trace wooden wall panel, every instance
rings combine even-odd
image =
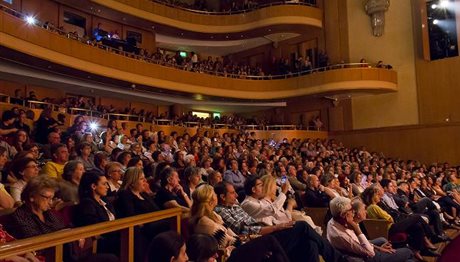
[[[46,21],[52,22],[53,24],[58,25],[59,17],[59,5],[55,2],[47,0],[35,1],[37,0],[22,0],[22,13],[34,16],[41,21],[45,22]]]
[[[444,124],[421,125],[362,130],[351,132],[344,132],[330,133],[330,137],[343,142],[347,146],[351,147],[366,146],[368,150],[372,151],[383,152],[387,157],[400,158],[405,160],[412,159],[421,161],[427,164],[434,162],[448,162],[454,165],[460,165],[460,123]]]

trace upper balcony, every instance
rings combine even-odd
[[[186,35],[190,38],[210,39],[206,36],[212,34],[214,40],[221,38],[224,40],[228,38],[234,39],[242,37],[247,38],[264,35],[276,32],[293,32],[302,33],[308,28],[320,29],[323,25],[323,11],[318,7],[303,3],[291,4],[281,2],[263,6],[259,8],[248,11],[236,13],[215,13],[194,11],[163,4],[150,0],[82,0],[78,1],[66,0],[56,0],[60,2],[89,13],[97,12],[98,15],[114,18],[120,21],[129,17],[151,23],[156,32],[167,35]]]
[[[355,92],[393,92],[397,90],[397,73],[392,70],[349,65],[344,65],[320,69],[304,74],[280,76],[275,79],[269,77],[240,79],[186,71],[158,64],[153,61],[131,54],[108,49],[102,46],[94,46],[45,29],[38,26],[26,25],[24,19],[4,12],[0,12],[0,44],[3,50],[13,50],[27,57],[22,61],[26,64],[32,65],[32,58],[47,62],[39,63],[35,66],[47,67],[46,63],[59,65],[66,69],[56,73],[72,75],[72,77],[86,78],[94,75],[98,76],[98,82],[113,83],[119,81],[147,90],[155,91],[162,90],[173,93],[188,94],[195,94],[213,97],[222,97],[245,100],[277,100],[292,97],[323,94],[347,94]],[[19,56],[3,51],[0,56],[19,61]]]

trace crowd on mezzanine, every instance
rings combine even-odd
[[[176,115],[170,116],[168,112],[162,113],[158,115],[151,111],[144,109],[137,109],[134,107],[127,107],[122,109],[116,108],[112,105],[96,104],[92,99],[88,99],[82,96],[73,96],[62,99],[46,97],[42,99],[38,98],[34,91],[30,91],[27,97],[21,96],[22,89],[17,89],[14,96],[10,98],[12,104],[21,105],[28,105],[32,108],[38,108],[50,110],[49,108],[51,104],[63,108],[79,110],[89,110],[102,116],[106,114],[113,114],[113,118],[121,120],[128,120],[127,117],[132,116],[143,118],[145,122],[153,122],[157,120],[170,120],[176,125],[184,125],[187,123],[199,123],[201,127],[211,127],[215,124],[220,124],[230,128],[237,128],[246,125],[262,126],[284,124],[269,120],[264,117],[245,117],[235,114],[231,114],[213,118],[204,118],[194,115],[192,111],[187,112],[180,116]],[[311,128],[318,130],[323,129],[323,124],[318,116],[311,119],[310,124]],[[15,114],[25,114],[26,118],[33,119],[33,112],[27,111],[14,107]],[[59,113],[57,121],[61,126],[64,121],[65,115]],[[125,133],[126,129],[126,125],[124,122],[121,127]],[[47,104],[34,104],[34,102],[44,102]]]
[[[44,113],[32,129],[24,123],[24,115],[5,110],[0,121],[0,167],[2,172],[0,188],[0,209],[16,208],[2,231],[2,241],[12,241],[58,231],[66,228],[83,226],[175,207],[180,207],[189,218],[190,234],[187,245],[181,237],[169,232],[169,223],[154,222],[135,230],[136,261],[143,261],[145,253],[149,261],[187,261],[187,255],[194,261],[207,261],[221,254],[233,261],[318,261],[320,255],[327,261],[398,261],[423,260],[422,255],[439,256],[434,243],[451,240],[445,234],[445,228],[458,229],[460,201],[458,176],[459,167],[452,167],[447,163],[426,165],[417,161],[393,159],[362,148],[348,148],[334,140],[295,139],[278,141],[258,139],[255,133],[227,133],[223,134],[198,131],[196,135],[158,132],[152,132],[140,123],[127,134],[122,132],[115,119],[97,132],[88,128],[88,121],[82,116],[76,117],[73,125],[63,132],[49,114]],[[387,220],[390,239],[394,236],[405,234],[407,245],[396,248],[386,239],[368,239],[359,224],[367,217]],[[117,259],[120,240],[116,232],[99,237],[97,259]],[[302,207],[329,207],[329,220],[325,229],[317,226],[308,215],[300,211]],[[76,255],[71,250],[85,248],[88,238],[68,247],[65,257],[70,260],[89,259],[93,255],[80,252]],[[59,212],[72,205],[76,216],[65,222]],[[28,252],[24,257],[36,258]]]
[[[316,5],[316,0],[294,0],[290,1],[282,0],[226,0],[220,1],[219,9],[217,10],[214,8],[210,8],[206,0],[196,0],[192,3],[180,0],[151,0],[155,2],[164,3],[169,5],[191,10],[210,12],[230,13],[234,12],[249,11],[259,8],[260,6],[264,6],[276,3],[286,3],[284,4],[290,3],[295,4],[304,3],[312,5]]]
[[[82,27],[79,33],[76,31],[66,32],[63,26],[57,26],[48,21],[44,22],[37,21],[34,23],[50,31],[67,37],[108,51],[113,53],[148,62],[181,69],[193,72],[210,74],[224,77],[258,79],[269,79],[290,77],[299,75],[312,73],[313,68],[320,71],[350,67],[343,61],[332,64],[326,52],[319,50],[315,57],[314,62],[310,56],[300,56],[293,60],[285,57],[274,57],[269,66],[263,66],[259,63],[252,65],[242,61],[234,61],[219,57],[213,58],[209,56],[207,59],[201,59],[197,53],[193,52],[182,58],[180,50],[173,54],[169,51],[158,48],[155,52],[150,52],[145,49],[137,47],[137,40],[133,37],[122,39],[117,31],[105,31],[103,25],[99,23],[90,36]],[[0,10],[7,12],[20,18],[25,19],[26,16],[16,11],[0,5]],[[375,66],[378,68],[384,68],[391,69],[392,67],[380,61]],[[364,61],[366,67],[371,65]]]

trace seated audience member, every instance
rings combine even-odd
[[[450,227],[457,227],[459,223],[457,219],[457,215],[460,210],[460,204],[455,201],[454,200],[453,196],[448,195],[443,191],[439,193],[435,190],[433,186],[435,182],[436,178],[430,176],[421,179],[421,183],[420,190],[428,197],[439,204],[442,208],[443,214],[446,219],[446,225]]]
[[[50,211],[54,207],[53,202],[55,191],[57,185],[55,180],[47,176],[39,176],[32,179],[28,182],[21,195],[21,199],[24,204],[19,207],[12,215],[12,223],[10,232],[12,232],[16,238],[22,239],[49,233],[57,231],[65,228],[63,222]]]
[[[182,186],[184,191],[191,200],[192,193],[200,183],[201,179],[200,168],[189,166],[184,171],[184,178],[185,182]]]
[[[88,133],[88,132],[84,134],[83,133],[82,139],[81,137],[80,143],[84,142],[89,143],[89,144],[91,147],[91,152],[93,153],[98,151],[98,144],[94,141],[94,137],[92,133]]]
[[[138,157],[134,157],[132,158],[131,158],[127,165],[127,168],[132,167],[136,167],[142,169],[144,168],[143,163],[143,161]]]
[[[107,179],[108,186],[109,186],[108,196],[111,197],[115,196],[119,190],[121,186],[124,172],[121,164],[117,162],[110,162],[106,165],[105,170],[105,175]]]
[[[394,221],[393,217],[377,205],[380,203],[383,191],[380,187],[371,185],[365,189],[361,196],[364,202],[367,206],[367,214],[370,219],[383,219],[389,222],[389,234],[390,236],[397,233],[404,232],[409,235],[409,245],[414,251],[415,257],[420,257],[422,250],[424,254],[434,256],[439,256],[439,254],[431,250],[436,250],[436,247],[431,242],[429,238],[434,238],[436,237],[426,222],[419,215],[415,215],[403,218],[399,221]]]
[[[185,262],[189,261],[186,251],[186,246],[183,237],[176,232],[172,231],[168,231],[159,234],[154,238],[150,244],[144,261],[149,262]]]
[[[74,159],[78,156],[77,151],[77,150],[75,142],[75,138],[71,136],[70,136],[65,139],[65,145],[67,146],[69,153],[69,159]]]
[[[330,201],[330,210],[333,218],[327,223],[327,237],[330,243],[336,248],[348,254],[362,258],[366,261],[379,261],[398,262],[409,261],[413,255],[410,249],[405,248],[394,250],[388,242],[384,240],[382,244],[388,243],[382,247],[375,245],[370,241],[366,237],[362,232],[358,224],[367,217],[364,204],[361,202],[356,204],[358,211],[355,216],[355,210],[351,204],[351,200],[345,197],[338,196]],[[355,217],[359,217],[359,221],[355,221]]]
[[[0,210],[6,209],[10,209],[14,207],[15,203],[15,202],[11,195],[6,191],[5,187],[1,182],[0,185]]]
[[[418,188],[420,182],[418,178],[412,177],[407,180],[408,184],[407,191],[400,190],[399,192],[401,199],[406,199],[403,201],[408,201],[408,205],[412,211],[416,214],[424,215],[428,216],[430,225],[432,225],[436,233],[441,240],[449,240],[449,238],[444,234],[441,221],[440,214],[436,206],[432,200],[421,194],[423,194]]]
[[[16,262],[40,262],[40,260],[31,252],[27,252],[27,253],[19,255],[14,255],[3,259],[3,261]],[[15,241],[16,239],[6,231],[4,230],[2,225],[0,223],[0,244],[4,244],[10,242]]]
[[[324,191],[328,196],[331,200],[336,197],[339,196],[347,196],[347,195],[343,193],[340,186],[340,182],[337,174],[325,173],[321,178],[321,183],[324,187]]]
[[[22,158],[14,160],[11,164],[10,171],[17,177],[18,181],[11,185],[10,189],[11,195],[17,205],[21,204],[21,195],[27,183],[33,178],[38,176],[39,172],[39,167],[36,161],[32,158],[26,157],[27,158]]]
[[[212,186],[208,185],[202,185],[196,189],[192,195],[193,199],[193,203],[191,213],[190,223],[193,227],[193,232],[212,236],[216,239],[219,246],[227,249],[227,253],[230,253],[230,261],[259,261],[269,257],[275,261],[289,261],[281,246],[273,236],[267,235],[248,242],[242,246],[239,238],[232,230],[225,227],[224,222],[220,216],[213,211],[217,204],[217,197]]]
[[[3,112],[1,121],[0,122],[0,136],[7,139],[10,139],[14,136],[12,135],[18,131],[19,130],[15,127],[14,122],[15,122],[17,117],[14,112],[10,110],[7,110]]]
[[[161,187],[157,193],[156,198],[156,202],[161,208],[165,209],[169,208],[180,207],[184,209],[184,211],[188,211],[192,205],[192,201],[184,191],[180,184],[180,180],[177,171],[173,168],[168,167],[163,170],[160,174],[160,185]]]
[[[43,154],[43,158],[46,159],[52,159],[51,147],[54,145],[60,144],[61,142],[61,136],[58,132],[52,131],[47,136],[47,143],[43,145],[41,149]],[[69,150],[72,148],[68,147]]]
[[[39,173],[56,179],[61,179],[64,169],[64,167],[67,162],[69,158],[69,153],[67,148],[66,145],[62,144],[54,144],[51,148],[52,160],[47,162],[43,167]]]
[[[285,209],[282,205],[281,208],[276,211],[275,219],[283,222],[288,222],[287,218],[291,218],[288,220],[300,221],[304,221],[308,223],[319,235],[323,234],[321,227],[315,225],[311,217],[303,212],[294,209],[297,205],[293,198],[287,198],[287,203]],[[281,192],[277,197],[276,195],[278,187],[277,188],[276,180],[273,176],[269,175],[265,175],[260,179],[263,183],[263,193],[264,197],[261,201],[269,204],[280,205],[279,199]],[[289,186],[282,184],[281,190],[283,193],[283,188],[285,187],[289,188]]]
[[[15,133],[14,133],[12,141],[12,146],[18,151],[16,152],[20,152],[24,150],[24,146],[25,146],[30,143],[28,135],[26,131],[23,130],[19,130]]]
[[[74,159],[83,163],[85,171],[88,171],[95,168],[95,166],[93,158],[91,154],[91,146],[90,144],[86,142],[83,142],[79,144],[77,148],[77,157]]]
[[[24,145],[23,151],[27,151],[26,152],[31,154],[31,157],[37,161],[38,161],[42,160],[40,156],[40,150],[37,144],[33,143],[29,143],[31,144]]]
[[[123,151],[117,156],[116,161],[118,162],[122,165],[123,171],[126,171],[128,164],[132,157],[130,152],[124,151]]]
[[[51,108],[45,108],[40,115],[39,119],[36,121],[34,130],[35,132],[35,142],[42,144],[45,144],[47,141],[48,134],[53,131],[58,125],[57,121],[51,116],[52,111]]]
[[[190,261],[203,262],[214,261],[218,261],[219,256],[218,252],[219,250],[219,246],[217,240],[212,236],[205,234],[194,234],[188,238],[186,245],[187,247],[187,254]]]
[[[324,186],[320,184],[319,178],[315,175],[309,175],[307,179],[307,189],[304,196],[303,195],[303,200],[307,207],[328,207],[329,199],[328,195],[324,192],[330,190],[324,187]]]
[[[99,151],[94,154],[94,168],[89,171],[100,173],[98,174],[103,175],[105,175],[105,168],[108,163],[108,158],[109,160],[107,153],[103,152],[104,151]]]
[[[78,190],[79,198],[79,203],[74,214],[75,216],[73,220],[76,226],[85,226],[115,220],[116,216],[115,210],[111,204],[105,198],[108,192],[107,179],[95,172],[85,172],[81,178]],[[116,231],[111,233],[102,235],[98,240],[98,252],[118,254],[120,240]]]
[[[224,222],[231,230],[237,234],[242,234],[244,233],[265,235],[270,234],[274,236],[281,245],[291,261],[318,261],[319,253],[323,257],[325,261],[345,261],[345,258],[324,239],[313,230],[306,222],[300,221],[293,223],[280,224],[273,226],[261,226],[237,204],[237,194],[233,186],[225,181],[216,185],[214,188],[219,203],[215,210],[222,218]]]
[[[142,169],[134,167],[129,167],[123,177],[123,183],[118,193],[118,197],[115,205],[118,216],[122,218],[127,217],[159,211],[160,209],[156,204],[152,196],[146,193],[146,188],[148,188],[148,184],[143,173]],[[142,231],[149,240],[159,233],[169,229],[168,221],[162,220],[155,222],[143,225]]]
[[[287,210],[284,209],[284,204],[288,199],[286,194],[290,186],[288,181],[281,185],[281,191],[275,199],[271,199],[273,196],[265,198],[264,187],[266,186],[275,187],[275,192],[273,192],[273,188],[270,188],[270,192],[276,193],[276,179],[270,175],[265,175],[263,180],[254,176],[246,179],[245,190],[246,197],[241,204],[242,209],[257,221],[269,225],[274,225],[293,221],[291,213],[295,205],[295,200],[291,199],[287,202]],[[271,177],[274,183],[270,183]],[[266,184],[263,184],[265,180]]]
[[[364,189],[361,185],[362,178],[362,174],[358,171],[354,171],[350,176],[349,178],[351,183],[353,195],[358,196],[364,191]]]
[[[77,160],[71,160],[65,164],[63,173],[62,180],[58,181],[59,190],[58,195],[61,200],[65,202],[78,203],[79,199],[78,190],[82,175],[85,172],[84,167],[82,162]]]
[[[288,164],[287,169],[287,176],[290,184],[294,190],[303,192],[304,191],[306,190],[306,184],[305,184],[301,182],[297,179],[297,170],[294,164]]]
[[[223,181],[223,179],[222,175],[219,171],[211,170],[208,176],[208,183],[212,186],[213,186]]]
[[[30,130],[31,131],[30,127],[26,124],[27,116],[26,112],[24,110],[20,110],[19,114],[17,118],[17,121],[15,122],[15,126],[18,130],[22,130],[26,132],[27,136],[30,136],[31,134]]]
[[[69,127],[66,132],[67,134],[67,135],[71,136],[77,131],[79,127],[81,122],[84,121],[85,121],[85,117],[81,115],[77,115],[79,116],[76,116],[73,122],[72,126]]]
[[[231,183],[235,188],[237,191],[244,190],[244,185],[245,179],[246,179],[238,169],[238,161],[236,160],[231,160],[230,165],[230,169],[226,170],[223,175],[224,182],[225,181]]]

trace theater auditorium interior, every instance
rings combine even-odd
[[[460,246],[460,143],[459,72],[460,0],[0,0],[0,261],[104,261],[151,262],[361,261],[369,262],[426,261],[457,262]]]

